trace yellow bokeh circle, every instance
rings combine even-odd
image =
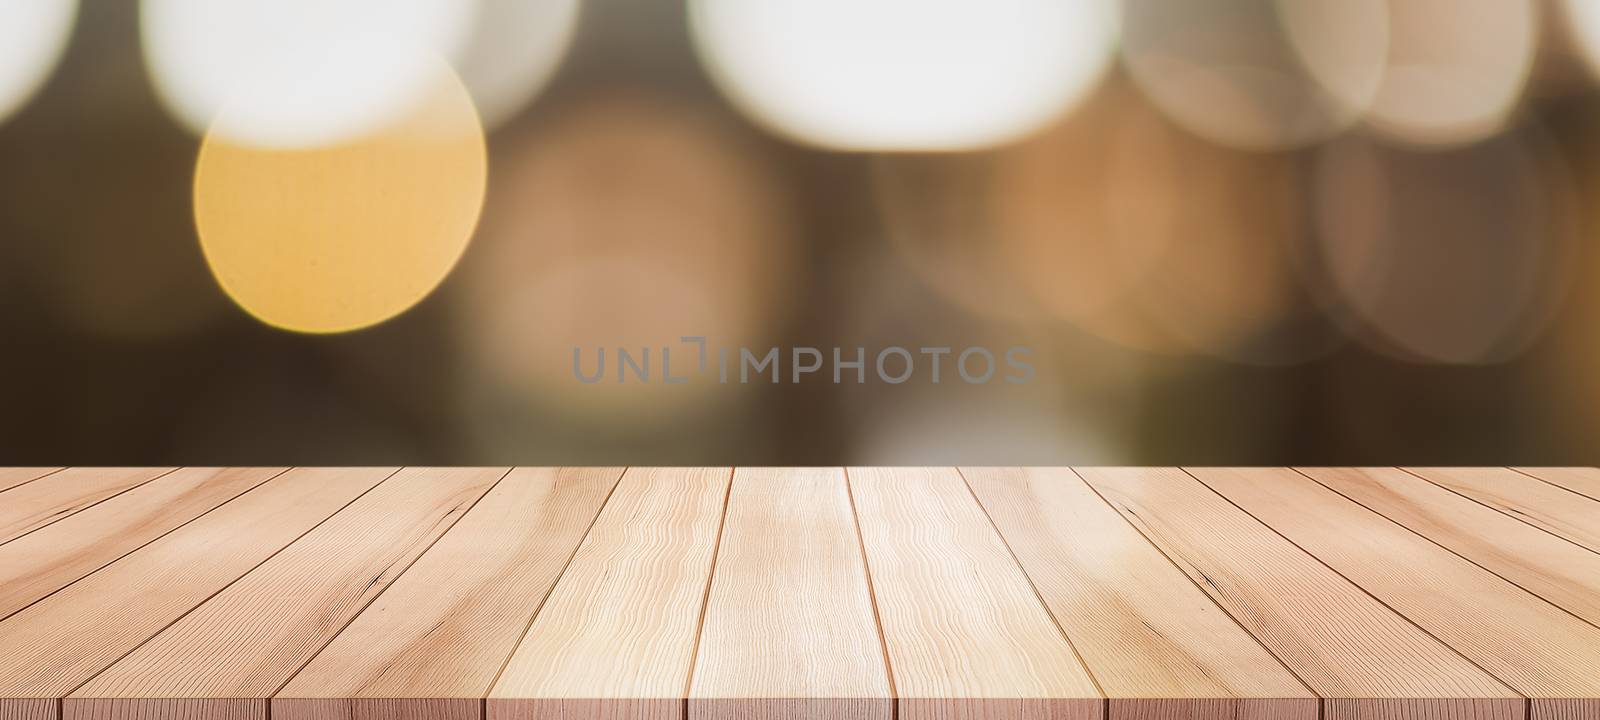
[[[450,272],[467,247],[482,209],[487,181],[487,152],[483,128],[467,89],[442,58],[433,69],[432,90],[408,112],[369,135],[326,147],[288,149],[250,146],[214,132],[207,134],[200,151],[194,189],[194,208],[201,245],[210,268],[225,292],[251,315],[272,326],[307,333],[337,333],[371,326],[400,314],[427,296]]]

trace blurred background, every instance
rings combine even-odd
[[[1600,195],[1600,0],[140,0],[0,0],[0,464],[845,464],[1600,464],[1600,221],[1589,200]],[[1031,384],[830,384],[824,372],[799,384],[579,384],[572,375],[572,348],[663,346],[685,334],[730,347],[1030,346],[1038,373]]]

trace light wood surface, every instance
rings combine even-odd
[[[1582,494],[1595,472],[1581,469],[873,468],[840,469],[552,468],[38,469],[0,470],[0,524],[14,534],[0,546],[0,666],[0,720],[796,720],[815,717],[833,720],[1600,720],[1600,554],[1584,545],[1599,503]]]
[[[890,720],[893,712],[889,681],[844,473],[838,469],[739,469],[734,477],[718,560],[705,614],[688,707],[690,718],[801,720],[811,718]]]
[[[100,714],[110,718],[140,718],[151,712],[141,705],[146,698],[180,698],[210,701],[198,705],[197,713],[251,713],[259,698],[271,698],[355,616],[443,534],[509,470],[504,468],[446,469],[407,469],[395,474],[341,512],[198,607],[96,677],[65,700],[62,714],[69,720]]]
[[[26,705],[37,699],[49,699],[49,716],[18,714],[12,720],[55,720],[57,701],[139,646],[178,618],[299,538],[393,473],[397,468],[293,469],[0,622],[0,709]]]
[[[0,544],[6,543],[85,509],[173,470],[175,468],[71,468],[52,475],[49,483],[27,482],[0,493]]]
[[[1396,468],[1301,468],[1301,472],[1337,492],[1594,625],[1600,626],[1600,555]]]
[[[1581,494],[1591,499],[1600,500],[1600,469],[1579,467],[1522,467],[1515,470],[1529,476],[1537,478],[1570,491]]]
[[[1078,471],[1110,503],[1168,555],[1213,599],[1251,632],[1324,699],[1324,717],[1333,720],[1472,714],[1475,718],[1523,719],[1524,698],[1477,666],[1179,469],[1083,468]]]
[[[1044,601],[1073,642],[1109,699],[1112,718],[1157,718],[1170,717],[1230,719],[1238,716],[1317,720],[1317,697],[1269,652],[1067,468],[1043,469],[966,468],[961,472],[1039,590]]]
[[[1532,478],[1507,468],[1406,468],[1411,472],[1439,485],[1595,551],[1600,552],[1600,502],[1558,486]]]
[[[488,696],[487,716],[496,720],[525,720],[533,718],[681,718],[732,474],[731,468],[628,470]]]
[[[127,553],[238,496],[282,472],[285,468],[185,468],[158,478],[24,536],[0,546],[0,619],[91,573]]]
[[[1073,649],[1042,605],[1028,580],[954,468],[901,469],[851,468],[851,487],[879,611],[902,718],[982,717],[991,718],[1097,718],[1102,710],[1102,696]]]
[[[58,467],[6,467],[0,469],[0,492],[63,469]]]
[[[575,551],[622,474],[622,469],[569,469],[519,468],[506,477],[449,532],[290,682],[273,701],[273,717],[279,720],[354,720],[396,716],[478,718],[480,702]]]
[[[1548,703],[1530,715],[1530,720],[1565,716],[1565,711],[1550,712],[1549,702],[1600,696],[1600,630],[1426,539],[1287,468],[1210,468],[1191,471],[1203,482],[1276,531],[1524,695]],[[1600,715],[1600,701],[1574,712]]]

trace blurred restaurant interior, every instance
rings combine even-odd
[[[1597,0],[19,0],[0,4],[0,461],[17,464],[1600,464],[1600,213],[1600,18]],[[1030,347],[1035,375],[1029,383],[831,382],[824,372],[797,382],[579,383],[573,349],[667,347],[687,335],[732,348]]]

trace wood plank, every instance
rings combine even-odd
[[[1425,718],[1523,720],[1525,699],[1342,577],[1177,468],[1076,468],[1099,494],[1178,564],[1181,569],[1323,698],[1326,720]]]
[[[1504,468],[1405,468],[1434,483],[1600,553],[1600,502]]]
[[[287,468],[183,468],[139,486],[0,547],[0,619],[89,574],[150,541],[215,508],[282,472]]]
[[[508,468],[406,469],[400,471],[85,684],[63,701],[64,720],[137,718],[160,712],[162,707],[145,705],[148,698],[204,700],[191,706],[193,712],[265,719],[266,699],[272,696],[362,610],[505,475]]]
[[[55,717],[57,701],[50,699],[18,699],[0,698],[0,720],[32,720]]]
[[[849,478],[899,704],[899,718],[1084,719],[1103,717],[1101,694],[958,473],[953,468],[851,468]]]
[[[358,720],[399,717],[458,718],[477,720],[482,700],[623,474],[620,468],[517,468],[504,479],[302,671],[272,701],[274,720]]]
[[[1600,555],[1395,468],[1301,468],[1304,473],[1338,493],[1394,521],[1585,620],[1600,627]]]
[[[140,701],[137,709],[142,713],[134,720],[254,720],[266,714],[267,699],[242,699],[223,708],[206,700],[191,698],[151,698]],[[118,707],[109,702],[96,701],[81,704],[76,711],[83,720],[114,720],[128,716]]]
[[[732,472],[729,468],[629,469],[512,657],[486,702],[489,720],[521,720],[555,718],[681,718]]]
[[[22,484],[0,493],[0,544],[4,544],[169,472],[176,468],[69,468],[40,481]]]
[[[1600,469],[1589,467],[1520,467],[1515,470],[1595,500],[1600,500]]]
[[[393,473],[397,468],[302,468],[289,471],[58,592],[0,622],[0,700],[0,714],[11,720],[54,720],[57,701],[196,606],[286,546]]]
[[[1491,673],[1518,692],[1531,698],[1529,720],[1600,715],[1600,629],[1587,623],[1338,494],[1286,468],[1209,468],[1191,470],[1200,480]]]
[[[893,707],[885,662],[843,469],[740,469],[735,473],[693,675],[688,716],[710,720],[804,720],[815,717],[836,720],[891,720]]]
[[[0,469],[0,492],[32,481],[63,469],[58,467],[6,467]]]
[[[1222,720],[1245,717],[1317,720],[1318,698],[1260,644],[1068,468],[966,468],[962,473],[1108,697],[1112,719],[1207,718]]]

